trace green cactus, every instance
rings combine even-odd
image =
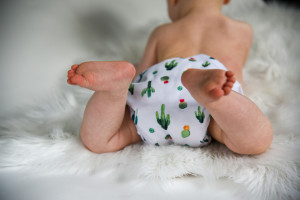
[[[208,67],[211,63],[210,63],[207,61],[201,65],[204,67]]]
[[[165,140],[172,140],[171,134],[170,136],[169,134],[165,136]]]
[[[201,108],[202,107],[198,106],[198,114],[195,110],[195,115],[197,119],[198,119],[200,123],[204,123],[203,122],[205,118],[205,116],[204,112],[201,112]]]
[[[169,80],[169,76],[164,76],[159,79],[162,81],[168,81]]]
[[[138,115],[137,117],[138,112],[138,108],[132,116],[132,119],[135,125],[137,125],[138,121]]]
[[[142,80],[144,75],[148,70],[146,70],[140,74],[139,75],[139,80],[137,81],[138,83],[142,81],[140,80]]]
[[[187,103],[185,102],[181,102],[183,103],[179,103],[179,108],[181,109],[185,109],[187,107]]]
[[[181,109],[185,109],[187,107],[187,103],[183,101],[185,100],[184,99],[180,99],[179,108]]]
[[[159,115],[157,110],[156,112],[156,116],[158,124],[160,124],[163,129],[167,130],[167,129],[170,124],[170,116],[169,114],[165,115],[165,104],[162,104],[161,107],[161,118],[159,118]]]
[[[190,131],[188,130],[183,130],[181,133],[183,138],[185,138],[189,136],[190,135]]]
[[[150,133],[154,133],[156,131],[152,128],[150,128],[149,131]]]
[[[189,127],[190,126],[186,125],[185,124],[184,129],[181,133],[183,138],[186,138],[190,136],[190,132]]]
[[[203,139],[203,140],[200,141],[201,144],[206,143],[210,142],[209,141],[209,136],[210,138],[208,131],[207,131],[206,135]]]
[[[177,66],[179,64],[175,61],[177,60],[173,60],[169,63],[171,64],[165,63],[165,66],[166,70],[171,70]]]
[[[134,84],[130,84],[129,91],[133,96],[134,93]]]
[[[151,81],[148,81],[148,85],[147,88],[143,89],[141,93],[142,97],[143,96],[147,93],[148,98],[152,97],[150,96],[152,95],[150,94],[155,92],[155,89],[151,87]]]
[[[164,76],[160,78],[161,82],[162,80],[164,84],[170,83],[167,81],[169,80],[169,76]]]
[[[208,138],[204,138],[204,139],[199,142],[202,143],[200,144],[207,143],[209,142]]]

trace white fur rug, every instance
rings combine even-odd
[[[234,18],[246,21],[252,25],[255,32],[254,42],[249,59],[244,70],[245,92],[269,117],[273,125],[275,133],[273,142],[269,150],[262,155],[252,156],[242,156],[232,153],[222,145],[214,143],[204,148],[190,148],[178,146],[157,147],[140,144],[132,145],[119,152],[97,155],[86,150],[81,143],[79,136],[79,129],[85,104],[92,93],[86,90],[65,85],[65,73],[61,79],[61,87],[57,87],[54,92],[33,105],[21,109],[12,117],[6,117],[0,121],[0,170],[14,170],[41,175],[69,175],[112,174],[125,182],[132,179],[154,181],[164,184],[171,180],[189,175],[202,177],[204,181],[227,180],[243,185],[254,199],[300,199],[300,108],[300,94],[299,90],[300,82],[300,14],[299,10],[288,9],[274,5],[267,6],[258,0],[236,0],[224,9],[224,13]],[[104,34],[105,40],[92,53],[99,53],[98,60],[119,59],[125,59],[135,63],[139,62],[148,35],[153,27],[162,21],[155,21],[151,25],[143,26],[124,35],[112,34]],[[91,42],[91,49],[95,47]]]

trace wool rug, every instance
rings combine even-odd
[[[232,18],[245,21],[252,25],[255,34],[253,44],[248,61],[244,69],[244,89],[246,96],[253,100],[271,120],[275,134],[271,147],[263,154],[254,156],[240,155],[231,152],[224,145],[214,142],[205,148],[191,148],[179,146],[162,146],[158,147],[141,143],[129,146],[118,152],[102,154],[94,154],[85,149],[80,140],[79,133],[80,124],[85,106],[91,94],[89,90],[69,86],[65,83],[65,79],[62,74],[60,87],[43,99],[19,110],[13,115],[3,118],[0,123],[0,170],[14,169],[28,173],[41,174],[51,174],[88,175],[109,172],[128,180],[134,177],[143,180],[166,182],[173,179],[183,178],[187,176],[198,176],[206,180],[222,180],[227,179],[244,186],[255,199],[300,199],[300,158],[299,154],[300,150],[300,114],[299,110],[300,98],[299,88],[300,84],[300,21],[300,11],[272,4],[268,6],[258,0],[247,1],[233,0],[230,6],[224,7],[224,13]],[[101,52],[100,60],[118,60],[123,59],[135,63],[139,62],[148,35],[155,26],[166,21],[158,21],[133,31],[120,39],[115,35],[106,37],[116,37],[114,41],[106,39],[96,51]]]

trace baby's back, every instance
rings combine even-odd
[[[216,58],[231,70],[236,71],[235,68],[239,68],[241,70],[245,63],[252,43],[252,29],[248,24],[230,19],[224,16],[210,16],[206,18],[199,18],[199,16],[191,16],[175,22],[161,26],[156,30],[157,38],[157,56],[159,61],[174,57],[187,57],[199,54],[206,54]]]

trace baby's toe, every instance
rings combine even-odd
[[[77,85],[73,83],[70,78],[67,80],[67,81],[68,84],[73,85]]]
[[[70,78],[70,81],[73,83],[71,84],[75,84],[78,85],[83,86],[84,82],[85,84],[85,79],[80,75],[76,74]]]
[[[234,84],[233,82],[228,82],[223,86],[224,88],[227,87],[232,88]]]
[[[229,77],[228,79],[227,77],[227,82],[229,82],[233,83],[237,80],[233,77]]]
[[[226,71],[226,76],[229,78],[234,76],[234,73],[231,71]]]
[[[71,66],[71,69],[75,71],[76,71],[79,66],[78,64],[75,64]]]
[[[232,88],[233,87],[227,87],[227,86],[223,88],[224,92],[224,95],[227,95],[231,92]]]
[[[73,70],[69,70],[68,73],[68,78],[70,78],[75,75],[75,72]]]

